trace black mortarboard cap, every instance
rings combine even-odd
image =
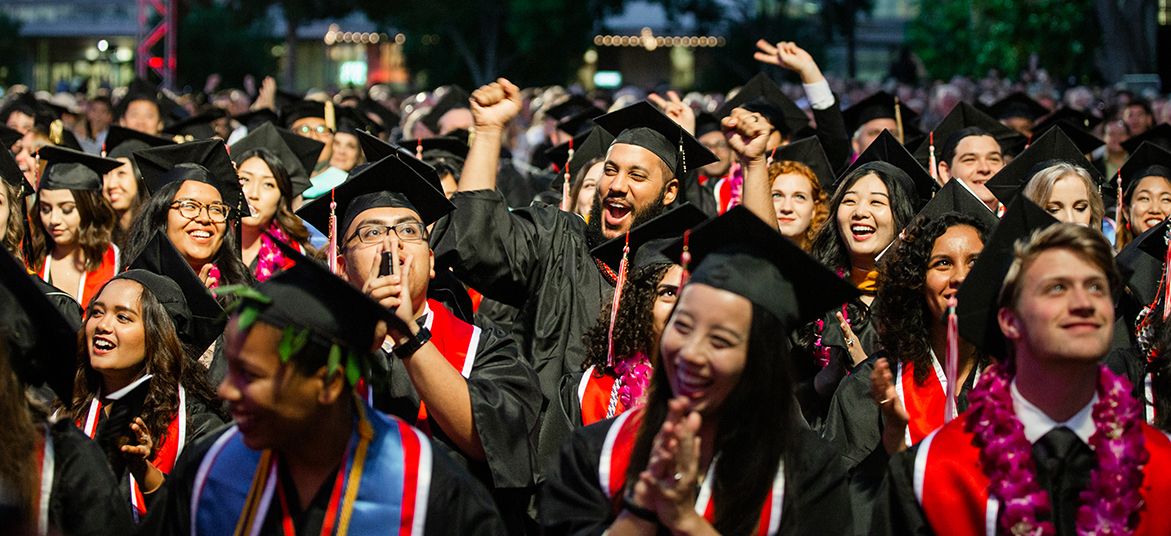
[[[770,312],[789,330],[820,317],[827,311],[859,296],[858,290],[780,234],[776,228],[765,223],[743,206],[737,206],[726,213],[695,228],[686,239],[691,257],[692,274],[686,284],[704,284],[739,295]],[[669,259],[680,259],[685,239],[678,239],[662,251]]]
[[[1159,294],[1159,288],[1164,275],[1167,248],[1168,228],[1171,224],[1171,219],[1165,219],[1137,237],[1125,246],[1116,257],[1118,265],[1125,278],[1125,284],[1141,306],[1152,305]]]
[[[115,125],[110,125],[103,148],[108,158],[130,157],[133,152],[153,147],[158,147],[175,144],[173,140],[166,138],[151,135],[135,130]]]
[[[163,132],[174,137],[177,142],[186,142],[209,139],[218,136],[211,124],[215,121],[228,117],[228,113],[223,109],[212,107],[198,114],[170,124],[164,128]]]
[[[326,119],[325,103],[317,101],[305,100],[301,100],[287,105],[280,109],[280,118],[282,125],[286,128],[292,128],[293,123],[301,119],[308,118],[320,118],[324,120]],[[326,125],[333,129],[337,125]]]
[[[846,125],[848,135],[852,135],[867,122],[877,119],[887,119],[896,120],[896,100],[894,96],[884,91],[879,91],[854,104],[842,112]],[[904,141],[910,145],[912,140],[923,135],[922,131],[916,127],[919,119],[919,114],[901,102],[897,103],[904,132]]]
[[[48,163],[41,177],[38,190],[87,190],[96,191],[101,189],[103,176],[110,171],[121,167],[122,163],[116,160],[104,158],[79,151],[57,146],[48,145],[38,150],[38,157]]]
[[[562,120],[586,111],[590,111],[595,113],[594,117],[604,114],[604,110],[601,110],[596,107],[592,100],[580,95],[572,94],[546,109],[545,114],[546,118],[552,119],[559,122]]]
[[[1161,123],[1141,134],[1133,137],[1122,143],[1123,148],[1132,153],[1144,142],[1149,142],[1167,150],[1171,151],[1171,124],[1165,123]]]
[[[685,231],[698,225],[707,219],[706,213],[689,203],[681,203],[634,228],[629,233],[629,243],[628,264],[635,268],[661,263],[668,264],[679,263],[679,258],[670,259],[663,255],[661,251],[652,247],[642,247],[653,241],[678,238]],[[616,272],[619,270],[627,239],[626,234],[622,234],[595,247],[590,251],[591,255],[604,263]]]
[[[1062,162],[1072,164],[1087,170],[1097,185],[1104,181],[1099,171],[1085,159],[1084,154],[1060,128],[1054,128],[1035,138],[1026,150],[1021,153],[989,180],[986,184],[1000,202],[1006,205],[1023,190],[1034,175],[1049,166]]]
[[[311,186],[310,177],[324,144],[311,138],[297,135],[286,129],[280,128],[271,123],[264,123],[230,146],[231,159],[238,165],[242,163],[240,159],[245,153],[253,149],[263,148],[273,153],[282,163],[288,172],[291,184],[293,197],[298,196]]]
[[[374,163],[388,157],[394,157],[409,167],[426,180],[438,191],[443,192],[443,186],[435,168],[415,157],[417,146],[407,146],[390,144],[371,134],[363,131],[355,131],[367,162]]]
[[[839,177],[839,181],[859,167],[870,162],[884,162],[902,171],[902,174],[895,174],[896,178],[903,181],[905,187],[916,195],[917,199],[914,204],[916,208],[921,207],[929,201],[938,187],[937,183],[897,139],[888,131],[883,131],[871,144]]]
[[[1090,131],[1102,123],[1103,120],[1089,113],[1071,108],[1067,106],[1062,106],[1044,118],[1043,123],[1047,123],[1055,121],[1066,121],[1080,129],[1086,131]]]
[[[997,321],[999,296],[1005,278],[1014,259],[1015,244],[1019,240],[1026,239],[1034,232],[1058,223],[1058,221],[1024,196],[1018,196],[1010,202],[1004,215],[984,247],[957,294],[957,315],[960,335],[976,347],[993,357],[1003,358],[1007,357],[1007,344]]]
[[[612,144],[628,144],[642,147],[652,152],[662,160],[676,177],[681,177],[690,171],[717,161],[717,157],[683,128],[648,102],[643,101],[596,118],[595,122],[615,137]]]
[[[764,73],[759,73],[743,85],[737,94],[725,103],[715,114],[720,117],[726,117],[736,108],[743,108],[748,111],[758,113],[766,117],[777,131],[786,139],[809,125],[809,118],[792,100],[785,96],[779,87]]]
[[[936,158],[940,158],[944,147],[953,141],[950,136],[965,128],[976,127],[984,130],[1000,144],[1002,153],[1013,154],[1028,140],[1016,131],[1005,126],[991,116],[981,111],[969,103],[961,101],[939,122],[932,131],[934,137]],[[919,146],[914,153],[915,158],[926,167],[930,158],[930,145],[929,140],[925,140]]]
[[[371,114],[377,116],[382,123],[379,128],[384,131],[389,131],[398,126],[401,120],[400,115],[367,96],[358,103],[357,109],[361,112],[368,115]]]
[[[334,189],[333,198],[337,205],[335,213],[338,219],[338,239],[340,244],[347,237],[343,236],[354,219],[363,211],[374,208],[387,207],[408,208],[418,213],[424,224],[430,224],[452,211],[454,207],[441,190],[437,189],[401,159],[392,155],[365,167],[355,169],[343,184]],[[320,230],[328,230],[331,196],[323,196],[302,206],[296,214]]]
[[[1050,113],[1049,109],[1023,92],[1015,92],[993,103],[989,108],[990,114],[998,120],[1014,118],[1023,118],[1035,120]]]
[[[597,117],[604,114],[604,110],[597,108],[591,108],[560,120],[556,123],[558,129],[571,135],[576,136],[588,133],[595,124],[593,120]]]
[[[722,128],[721,119],[712,113],[706,112],[699,112],[696,116],[695,136],[697,139],[711,132],[722,132]]]
[[[200,356],[223,332],[225,325],[222,308],[186,261],[162,231],[156,231],[139,256],[127,266],[131,269],[138,269],[166,276],[178,286],[184,295],[190,321],[188,325],[182,326],[176,321],[176,328],[181,339],[195,351],[194,357]]]
[[[1143,178],[1150,176],[1159,176],[1164,177],[1171,181],[1171,152],[1150,142],[1143,142],[1129,157],[1118,172],[1121,177],[1124,194],[1128,197],[1135,185]],[[1115,178],[1107,177],[1108,181]]]
[[[420,120],[434,135],[441,135],[439,122],[443,115],[452,110],[464,108],[470,108],[469,100],[470,96],[467,91],[457,85],[451,85],[437,90],[437,92],[442,90],[443,94],[434,105]]]
[[[320,265],[279,240],[273,239],[286,258],[294,262],[293,266],[278,273],[255,287],[256,291],[267,298],[267,303],[258,302],[247,294],[242,294],[243,306],[259,307],[258,319],[278,328],[292,327],[309,330],[310,336],[323,345],[340,345],[363,357],[375,342],[377,324],[381,320],[388,319],[393,313]]]
[[[831,190],[836,179],[828,158],[817,136],[810,136],[793,142],[778,148],[772,156],[772,162],[793,161],[801,163],[807,166],[813,171],[823,190]]]
[[[121,446],[132,439],[134,435],[131,426],[134,419],[142,415],[153,378],[152,374],[147,374],[118,391],[104,395],[107,400],[117,402],[110,405],[110,413],[100,423],[96,432],[95,441],[105,453],[116,476],[120,479],[126,471],[127,459],[121,451]]]
[[[113,279],[124,279],[137,282],[152,293],[171,319],[177,335],[185,343],[190,344],[189,332],[193,325],[192,315],[183,291],[175,281],[168,276],[162,275],[158,272],[131,265],[127,270],[116,275]],[[157,231],[155,237],[160,236]]]
[[[238,178],[223,141],[219,139],[212,139],[174,145],[151,148],[134,153],[132,157],[148,188],[152,193],[170,182],[190,180],[206,183],[216,188],[220,193],[224,203],[231,207],[238,216],[242,210],[243,196]]]
[[[1032,130],[1034,138],[1041,136],[1050,129],[1059,128],[1069,137],[1083,154],[1089,154],[1106,143],[1096,136],[1085,126],[1086,122],[1081,116],[1100,122],[1101,121],[1086,114],[1067,108],[1063,108],[1036,124]]]
[[[262,109],[253,110],[231,117],[236,121],[243,125],[250,131],[257,128],[266,123],[280,124],[279,117],[275,111],[269,108],[260,108]]]
[[[559,170],[564,171],[566,160],[569,160],[568,165],[571,177],[577,177],[578,173],[585,164],[591,160],[605,156],[615,137],[601,127],[595,126],[585,134],[575,136],[573,140],[573,147],[574,151],[572,159],[568,158],[569,143],[567,142],[557,145],[545,151],[545,155]]]
[[[5,147],[0,147],[0,179],[9,184],[19,189],[19,195],[23,197],[34,192],[34,190],[29,182],[28,182],[11,152]]]
[[[402,149],[409,150],[418,150],[418,146],[422,145],[422,153],[424,158],[437,157],[442,157],[455,158],[464,161],[470,148],[466,143],[458,138],[450,136],[437,136],[439,137],[426,138],[421,140],[417,139],[407,139],[403,140],[398,144]]]
[[[375,133],[383,131],[383,128],[371,120],[362,112],[356,107],[348,106],[335,106],[336,132],[352,133],[356,131],[363,131]]]
[[[15,143],[23,138],[23,134],[16,130],[0,124],[0,144],[2,144],[4,149],[10,149]]]
[[[0,333],[7,341],[11,364],[16,374],[26,386],[48,385],[63,403],[71,403],[77,362],[77,331],[38,286],[23,264],[11,255],[6,249],[0,252],[0,311]]]
[[[995,228],[999,221],[997,215],[991,210],[960,180],[953,178],[939,190],[933,198],[919,212],[916,216],[922,216],[932,220],[937,219],[949,212],[954,212],[971,216],[982,222],[990,230]]]

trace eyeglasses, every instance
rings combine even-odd
[[[360,226],[350,238],[346,240],[347,243],[356,238],[365,244],[374,244],[381,243],[392,231],[402,242],[417,243],[426,240],[426,227],[419,221],[406,221],[395,225],[367,224]]]
[[[193,220],[199,217],[200,213],[206,209],[209,219],[215,223],[221,223],[226,221],[230,211],[230,207],[221,203],[204,204],[194,200],[181,200],[173,203],[170,208],[178,210],[181,216],[188,219]]]
[[[302,125],[296,129],[296,132],[302,135],[308,135],[312,133],[319,134],[323,134],[332,133],[331,129],[324,125],[319,125],[314,127],[307,125]]]

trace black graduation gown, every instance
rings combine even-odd
[[[815,133],[825,152],[835,174],[839,174],[848,167],[852,149],[850,142],[851,133],[847,132],[844,117],[841,111],[840,99],[835,95],[834,104],[826,109],[820,110],[814,109],[813,114],[816,125]]]
[[[793,354],[793,369],[795,377],[795,391],[802,414],[813,430],[820,432],[824,426],[831,400],[835,390],[825,394],[818,392],[815,387],[815,378],[821,370],[814,355],[799,347]],[[831,351],[831,362],[850,362],[844,335],[834,314],[841,309],[836,309],[827,313],[823,318],[824,326],[821,343]],[[875,355],[882,349],[871,313],[862,323],[852,319],[851,328],[859,340],[867,356]],[[866,306],[856,301],[857,306],[866,310]]]
[[[453,460],[467,470],[490,491],[512,534],[517,534],[525,522],[527,509],[536,486],[537,465],[536,450],[542,403],[536,376],[529,365],[520,359],[515,342],[501,331],[489,326],[482,326],[477,354],[467,381],[475,429],[486,455],[486,461],[471,460],[459,452],[457,447],[432,418],[428,417],[428,426],[435,441],[444,444]],[[376,366],[377,372],[371,375],[374,394],[374,408],[416,425],[421,401],[401,360],[380,351]]]
[[[120,491],[114,476],[107,463],[104,454],[97,444],[91,441],[67,419],[51,424],[48,432],[53,441],[54,459],[54,469],[49,508],[50,533],[68,536],[84,535],[129,534],[133,529],[130,511],[126,495]]]
[[[186,402],[187,420],[187,431],[185,439],[185,450],[203,438],[213,434],[222,428],[226,421],[213,407],[213,403],[189,395]],[[124,475],[121,479],[120,486],[123,490],[123,496],[127,498],[130,488],[128,475]],[[147,511],[155,507],[156,494],[145,495]]]
[[[432,456],[433,461],[424,533],[437,535],[460,534],[506,534],[487,492],[445,455]],[[141,527],[140,534],[165,535],[182,535],[191,533],[191,510],[192,488],[202,459],[216,440],[227,428],[222,429],[186,449],[162,488],[155,493],[157,507],[151,510],[145,522]],[[327,510],[334,479],[327,478],[306,509],[293,515],[296,534],[319,534]],[[270,507],[264,521],[262,534],[280,534],[281,511],[279,507]],[[291,485],[285,492],[292,491],[290,502],[297,496]],[[250,474],[240,478],[251,478]]]
[[[889,459],[882,442],[883,423],[880,410],[870,394],[870,377],[877,359],[885,356],[883,352],[879,352],[860,364],[840,384],[831,401],[821,436],[840,454],[850,479],[850,488],[855,534],[863,535],[869,533],[870,516],[873,508],[875,496],[886,473]],[[969,374],[958,395],[958,411],[962,412],[968,408],[967,396],[974,385],[976,374]]]
[[[599,486],[599,459],[607,433],[615,420],[611,419],[575,430],[571,441],[561,449],[560,466],[551,471],[539,497],[539,514],[542,527],[547,534],[570,535],[597,535],[603,533],[615,519],[612,503]],[[779,534],[841,535],[850,534],[850,507],[845,473],[837,457],[813,432],[803,428],[794,430],[796,437],[785,463],[785,485]],[[670,534],[664,527],[659,534]]]
[[[456,276],[487,297],[519,308],[518,329],[513,335],[521,344],[521,354],[529,359],[539,378],[541,391],[546,401],[556,400],[560,378],[568,372],[579,370],[585,354],[583,334],[597,319],[602,304],[609,302],[613,289],[591,257],[585,236],[585,223],[579,216],[547,206],[534,206],[510,212],[504,198],[496,191],[456,192],[452,199],[457,209],[451,214],[449,224],[440,229],[437,225],[432,242],[437,261],[455,269]],[[542,467],[555,463],[557,451],[570,432],[545,418],[541,428],[538,458]]]

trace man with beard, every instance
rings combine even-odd
[[[556,400],[560,378],[568,372],[579,370],[584,354],[583,332],[597,319],[602,303],[609,303],[617,273],[590,255],[590,249],[661,213],[679,194],[679,177],[717,159],[678,123],[644,102],[595,119],[597,124],[616,136],[606,155],[605,170],[598,184],[588,224],[575,214],[541,205],[510,212],[503,196],[496,190],[496,173],[503,130],[522,108],[519,89],[509,81],[500,79],[477,90],[470,99],[476,130],[453,202],[456,206],[448,225],[437,226],[433,243],[440,264],[453,266],[457,276],[484,295],[520,309],[516,336],[538,375],[545,400]],[[557,452],[568,436],[568,426],[547,414],[541,429],[539,450],[542,466],[555,461]],[[668,113],[685,123],[695,122],[684,104],[671,102]],[[744,137],[732,136],[743,146]]]

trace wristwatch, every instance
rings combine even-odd
[[[431,332],[425,327],[419,330],[414,336],[414,338],[402,344],[396,345],[393,350],[394,355],[400,359],[404,359],[410,357],[431,339]]]

